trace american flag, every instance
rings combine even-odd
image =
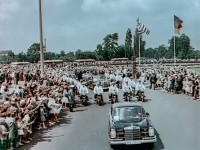
[[[135,21],[137,21],[137,24],[138,34],[141,34],[146,33],[148,35],[150,32],[149,28],[148,30],[147,27],[145,25],[139,22],[139,18]]]

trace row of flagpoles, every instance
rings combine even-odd
[[[139,41],[138,44],[138,50],[139,58],[138,56],[139,62],[139,66],[140,64],[140,39],[142,34],[145,33],[146,33],[146,35],[150,34],[150,30],[142,23],[140,22],[139,17],[138,17],[136,21],[137,25],[138,41]],[[176,45],[175,41],[175,38],[176,34],[180,34],[180,30],[182,27],[182,23],[184,22],[175,15],[174,16],[174,30],[175,28],[174,37],[174,66],[176,63],[176,52],[175,50],[176,48],[175,43]]]

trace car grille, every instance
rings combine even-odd
[[[124,130],[125,134],[124,133],[125,140],[139,140],[140,138],[140,128],[135,128],[133,129],[128,129]]]

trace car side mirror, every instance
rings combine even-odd
[[[151,115],[147,112],[146,111],[146,116],[150,117],[149,116]]]

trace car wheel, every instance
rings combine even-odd
[[[115,145],[110,145],[110,146],[113,150],[117,148],[116,147]]]
[[[148,150],[150,150],[154,148],[154,143],[148,143],[147,146]]]

